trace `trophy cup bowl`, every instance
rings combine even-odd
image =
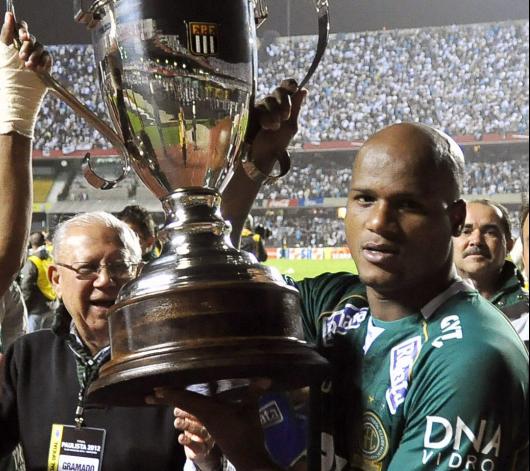
[[[102,92],[116,133],[112,137],[140,179],[162,203],[166,218],[161,234],[163,248],[160,258],[146,265],[139,277],[124,286],[108,316],[112,355],[89,390],[88,399],[93,403],[122,405],[143,404],[145,396],[160,386],[180,388],[206,383],[214,393],[226,379],[231,384],[244,384],[251,378],[270,377],[279,388],[292,389],[315,383],[325,374],[327,363],[303,338],[298,291],[287,284],[277,272],[259,264],[253,256],[236,250],[229,241],[230,225],[222,219],[220,212],[220,194],[240,162],[254,94],[257,67],[256,18],[264,13],[262,0],[227,0],[220,6],[218,0],[102,0],[94,1],[77,0],[78,20],[92,28],[94,52]],[[87,160],[89,181],[105,189],[113,186],[92,173]],[[317,0],[317,9],[327,7],[327,2]]]

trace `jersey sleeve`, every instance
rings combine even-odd
[[[363,308],[366,304],[365,289],[358,277],[349,273],[327,273],[314,278],[306,279],[300,282],[296,282],[290,278],[286,278],[287,283],[297,288],[301,297],[302,317],[305,339],[311,343],[318,344],[321,337],[322,318],[327,314],[331,314],[334,308],[341,300],[347,294],[354,297],[358,294],[359,303]]]
[[[521,355],[514,361],[509,348],[504,352],[490,345],[463,350],[456,343],[451,346],[445,345],[433,350],[421,360],[424,365],[416,365],[415,370],[420,372],[412,381],[404,411],[406,419],[402,437],[388,467],[388,471],[453,470],[474,469],[522,471],[528,470],[528,408],[527,399],[528,377],[528,358]]]

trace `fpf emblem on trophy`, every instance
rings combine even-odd
[[[217,24],[209,23],[204,23],[190,22],[188,26],[189,30],[189,48],[193,54],[203,56],[214,56],[218,54],[219,42],[218,30],[219,26]]]

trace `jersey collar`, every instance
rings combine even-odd
[[[421,313],[426,320],[433,316],[438,309],[450,299],[460,292],[476,292],[475,288],[468,282],[464,280],[456,274],[456,270],[454,270],[452,275],[453,281],[447,289],[434,298],[421,309]]]

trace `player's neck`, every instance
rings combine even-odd
[[[501,287],[502,284],[501,279],[501,272],[493,274],[489,273],[483,276],[468,276],[464,273],[462,277],[468,279],[472,283],[475,288],[483,297],[487,299],[491,299],[497,292]]]
[[[371,313],[377,319],[388,322],[396,321],[417,313],[433,299],[447,289],[454,280],[454,273],[452,271],[445,276],[429,280],[428,282],[419,284],[415,286],[405,287],[402,286],[395,290],[379,290],[371,287],[367,287],[367,296]]]

